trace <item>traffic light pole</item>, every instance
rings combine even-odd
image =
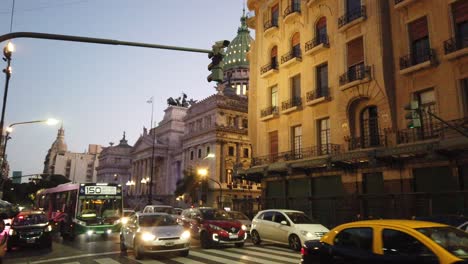
[[[420,108],[420,111],[428,114],[432,117],[433,117],[449,127],[450,128],[451,128],[458,132],[464,136],[468,138],[468,133],[447,122],[441,118],[429,111],[424,109]]]

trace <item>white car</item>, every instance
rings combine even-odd
[[[258,212],[252,221],[251,231],[250,231],[252,242],[256,245],[260,244],[263,241],[278,243],[289,245],[290,248],[296,251],[300,250],[305,241],[310,240],[319,239],[329,231],[326,227],[308,217],[305,213],[301,211],[280,209],[271,209]]]
[[[190,245],[190,232],[176,222],[176,221],[171,215],[164,213],[138,213],[131,216],[126,224],[122,226],[120,237],[120,247],[122,252],[126,252],[128,248],[132,248],[136,259],[142,259],[145,254],[152,253],[178,252],[182,256],[188,256]]]

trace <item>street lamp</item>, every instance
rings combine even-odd
[[[206,177],[208,174],[208,169],[204,168],[198,168],[197,170],[197,174],[203,179],[207,179],[212,181],[218,184],[220,192],[220,196],[218,202],[218,208],[223,208],[222,203],[222,186],[220,182],[216,180],[211,178],[212,177]]]
[[[131,189],[133,185],[134,187],[135,183],[133,180],[129,180],[126,182],[126,186],[128,186],[127,189],[128,187],[127,192],[127,196],[131,196]]]

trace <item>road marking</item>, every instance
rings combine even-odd
[[[259,251],[267,253],[269,253],[273,252],[278,254],[285,255],[293,257],[300,257],[300,254],[296,253],[289,252],[283,251],[278,251],[278,248],[270,248],[256,247],[250,247],[248,248],[246,247],[247,250],[252,250]]]
[[[240,254],[229,252],[223,251],[226,249],[221,250],[217,250],[213,249],[211,250],[206,250],[206,251],[232,257],[247,261],[257,263],[267,264],[272,263],[276,263],[278,262],[273,262],[269,260],[264,260],[260,259],[250,256],[248,256],[244,254]]]
[[[201,262],[194,260],[184,257],[178,257],[176,258],[171,258],[171,260],[181,263],[200,264],[206,264],[206,262]]]
[[[67,263],[62,263],[65,264],[80,264],[80,262],[65,262]]]
[[[287,262],[292,263],[297,263],[297,260],[291,260],[291,258],[286,257],[282,257],[265,253],[257,252],[253,250],[247,250],[248,251],[250,251],[249,254],[256,256],[269,258],[273,258],[278,260]],[[242,249],[234,248],[229,248],[228,251],[233,251],[238,252],[241,254],[245,254],[246,252],[246,250]],[[299,259],[300,256],[298,255],[294,256]]]
[[[56,258],[44,260],[36,261],[29,262],[29,264],[36,264],[52,262],[58,261],[67,260],[78,258],[82,258],[89,257],[106,255],[119,254],[120,252],[121,251],[117,251],[113,252],[97,253],[92,254],[74,255],[76,256],[64,257]]]
[[[239,262],[237,261],[233,261],[226,259],[201,253],[199,252],[190,252],[190,256],[191,255],[207,259],[219,262],[225,264],[239,264]],[[223,254],[223,252],[218,252],[221,254]],[[238,257],[239,257],[239,255],[235,256]]]
[[[121,263],[117,261],[110,258],[103,258],[101,259],[96,259],[95,261],[99,263],[100,264],[119,264]]]

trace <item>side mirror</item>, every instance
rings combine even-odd
[[[282,225],[288,225],[287,221],[284,220],[279,223]]]

